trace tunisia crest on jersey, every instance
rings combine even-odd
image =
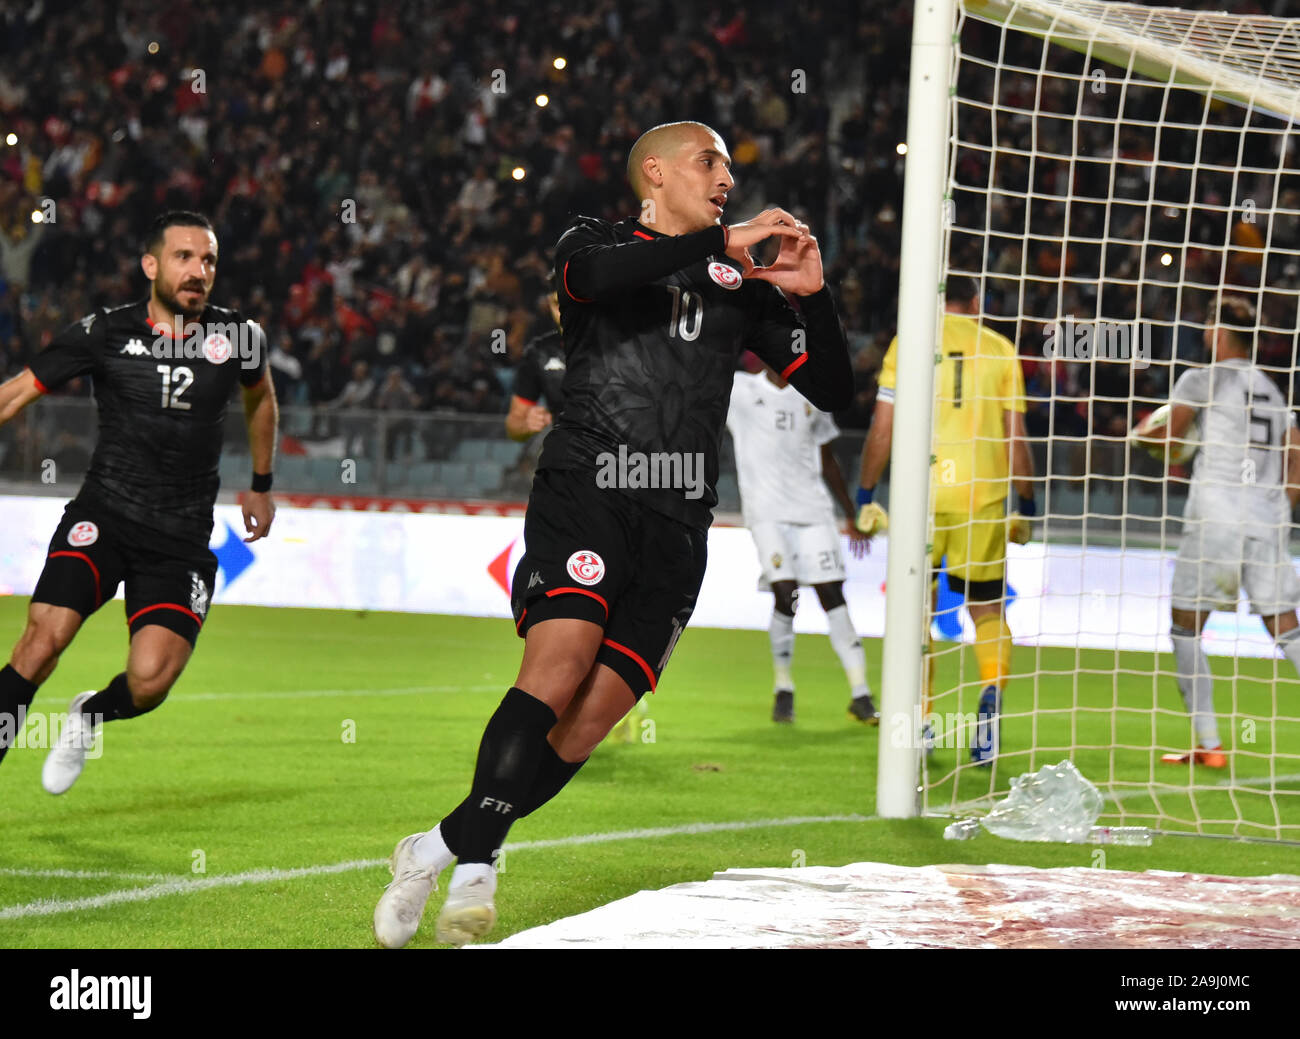
[[[226,336],[220,333],[212,333],[206,337],[203,343],[203,355],[210,362],[214,364],[222,364],[230,358],[232,351],[231,342]]]
[[[713,261],[708,266],[707,271],[710,278],[717,284],[726,289],[733,290],[739,289],[742,281],[742,275],[733,266],[717,261]]]
[[[566,568],[569,575],[580,584],[586,586],[591,586],[600,582],[605,575],[605,564],[598,554],[589,550],[581,550],[572,554],[567,561]]]
[[[99,529],[95,523],[88,521],[81,521],[74,525],[69,532],[67,541],[70,545],[77,548],[83,548],[92,545],[99,539]]]

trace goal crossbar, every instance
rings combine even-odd
[[[1207,90],[1221,100],[1249,107],[1291,122],[1300,121],[1300,21],[1260,16],[1245,19],[1219,12],[1191,11],[1094,0],[967,0],[962,5],[969,14],[1025,32],[1080,53],[1087,54],[1156,81]]]

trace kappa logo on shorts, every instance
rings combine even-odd
[[[209,604],[209,591],[201,576],[195,571],[190,571],[191,585],[190,607],[192,611],[202,619],[206,616]]]
[[[733,267],[722,262],[714,261],[708,265],[707,272],[712,281],[724,288],[730,290],[736,290],[740,288],[743,276]]]
[[[771,558],[773,569],[780,569],[782,565],[783,559],[782,555],[778,553],[774,553]]]
[[[599,583],[605,575],[606,570],[604,562],[598,554],[589,550],[579,550],[571,555],[567,561],[566,568],[569,575],[581,585],[590,586]]]
[[[72,547],[83,548],[92,545],[99,539],[99,529],[95,523],[88,521],[82,521],[75,524],[70,530],[67,540]]]

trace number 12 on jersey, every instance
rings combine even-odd
[[[195,376],[189,367],[182,366],[174,368],[166,365],[158,365],[156,369],[162,376],[161,407],[189,411],[192,403],[180,399],[193,383]]]

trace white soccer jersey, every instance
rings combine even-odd
[[[1183,372],[1170,393],[1171,403],[1190,405],[1198,410],[1200,448],[1194,460],[1185,517],[1250,528],[1265,536],[1290,523],[1291,509],[1284,489],[1285,461],[1288,432],[1297,422],[1279,388],[1268,375],[1252,367],[1248,360],[1235,358]]]
[[[756,522],[781,522],[803,524],[834,522],[833,502],[822,477],[820,448],[840,434],[830,416],[812,406],[791,385],[778,389],[764,373],[751,374],[736,372],[726,425],[733,436],[744,521],[751,529]]]

